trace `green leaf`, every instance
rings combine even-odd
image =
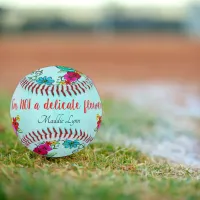
[[[49,153],[45,156],[48,157],[52,157],[56,155],[58,153],[53,152],[51,153]]]
[[[22,133],[23,132],[19,127],[17,131],[18,133]]]
[[[70,68],[62,66],[56,66],[57,68],[61,70],[60,72],[59,70],[59,73],[64,72],[68,72],[69,71],[73,72],[76,71],[72,68]]]

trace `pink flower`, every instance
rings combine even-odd
[[[42,150],[51,151],[52,150],[51,146],[46,143],[44,144],[42,144],[38,147]]]
[[[75,72],[68,72],[64,75],[64,79],[69,82],[74,82],[78,80],[80,77],[81,79],[81,75],[79,73]]]
[[[37,147],[32,151],[34,152],[41,155],[45,155],[49,152],[43,149],[39,149],[41,148]]]
[[[45,155],[49,153],[47,152],[52,150],[51,146],[47,143],[43,144],[42,144],[34,149],[33,151],[36,153],[37,153],[41,155]]]

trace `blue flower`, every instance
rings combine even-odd
[[[77,148],[79,146],[77,145],[81,145],[80,144],[78,140],[73,141],[71,140],[66,140],[66,142],[65,140],[63,144],[65,148],[71,148],[69,149],[73,148]]]
[[[51,84],[54,82],[56,82],[51,78],[53,77],[49,77],[46,76],[38,78],[36,82],[39,84],[53,85]]]

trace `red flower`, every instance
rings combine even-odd
[[[44,144],[42,144],[38,147],[43,150],[50,151],[52,150],[51,146],[46,143]]]
[[[37,147],[32,151],[34,152],[41,155],[45,155],[49,152],[47,150],[41,149],[38,147]]]
[[[49,141],[45,142],[46,145],[50,146],[51,144],[51,142],[47,142]]]
[[[16,118],[13,118],[12,123],[14,130],[17,131],[19,127],[19,123],[18,123]]]
[[[65,80],[65,82],[67,85],[72,83],[70,82],[72,81],[67,80]]]
[[[81,75],[79,73],[75,72],[66,72],[68,73],[64,75],[65,80],[71,83],[71,82],[75,82],[76,81],[80,78],[81,78]]]
[[[99,129],[101,125],[102,119],[102,117],[100,116],[97,122],[97,129]]]
[[[47,143],[42,144],[34,149],[33,151],[36,153],[40,154],[41,155],[45,155],[49,153],[47,152],[52,150],[52,149],[50,145],[50,142],[45,142]]]

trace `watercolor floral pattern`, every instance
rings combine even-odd
[[[69,83],[74,82],[81,78],[81,75],[79,73],[75,72],[68,72],[64,75],[64,79],[69,82]]]
[[[35,71],[31,73],[31,76],[27,78],[31,81],[36,81],[40,75],[41,76],[43,74],[43,70],[38,69],[38,70]]]
[[[79,140],[73,140],[75,141],[71,140],[65,140],[63,144],[64,148],[67,148],[72,149],[72,153],[75,153],[81,150],[85,147],[85,144],[81,144]]]
[[[97,123],[95,130],[96,132],[100,129],[102,121],[102,115],[101,117],[98,113],[96,117]]]
[[[60,73],[61,75],[62,76],[58,76],[57,80],[55,80],[51,77],[46,76],[42,76],[44,72],[42,71],[44,70],[37,70],[34,72],[32,72],[28,78],[31,81],[33,81],[40,85],[45,85],[49,86],[56,83],[58,85],[68,85],[73,84],[79,81],[79,79],[83,76],[85,76],[82,73],[72,68],[61,66],[55,66],[55,67],[60,70],[56,73]],[[62,74],[63,72],[63,76]]]
[[[53,156],[57,153],[51,153],[50,151],[54,150],[52,149],[57,149],[59,147],[60,143],[60,141],[59,141],[53,140],[55,141],[47,141],[40,144],[36,146],[33,150],[33,152],[34,152],[41,155],[49,156]]]
[[[20,119],[19,114],[17,117],[13,117],[12,120],[12,126],[14,130],[17,135],[20,133],[22,133],[22,131],[19,127],[19,123]]]
[[[39,84],[52,85],[55,81],[51,78],[53,77],[49,77],[45,76],[44,77],[40,77],[35,81]]]
[[[43,143],[41,144],[35,148],[34,148],[33,152],[34,152],[41,155],[47,155],[50,150],[51,152],[52,148],[48,143]]]
[[[74,153],[75,153],[83,149],[84,149],[85,145],[86,144],[80,144],[76,147],[78,148],[76,148],[71,152]]]
[[[50,152],[53,151],[51,150],[58,149],[60,145],[67,149],[71,149],[73,150],[72,153],[78,152],[79,151],[85,147],[85,145],[80,143],[80,141],[78,140],[57,140],[59,141],[54,140],[53,141],[49,141],[43,142],[36,146],[33,150],[33,152],[34,152],[41,155],[51,157],[49,156],[53,156],[57,153]]]
[[[74,141],[70,140],[65,140],[63,144],[64,147],[67,148],[71,148],[69,149],[76,148],[80,145],[80,142],[77,140]]]
[[[50,145],[53,149],[57,149],[60,143],[58,143],[60,142],[55,140],[53,141],[46,142],[46,144]]]
[[[68,85],[73,84],[78,81],[79,81],[79,80],[83,75],[82,73],[78,71],[73,69],[74,68],[70,68],[62,66],[57,66],[58,69],[60,69],[59,73],[64,73],[64,75],[63,76],[59,76],[57,80],[57,84],[62,85]]]
[[[71,71],[72,72],[76,71],[72,68],[67,67],[63,66],[55,66],[59,69],[60,69],[59,73]]]

